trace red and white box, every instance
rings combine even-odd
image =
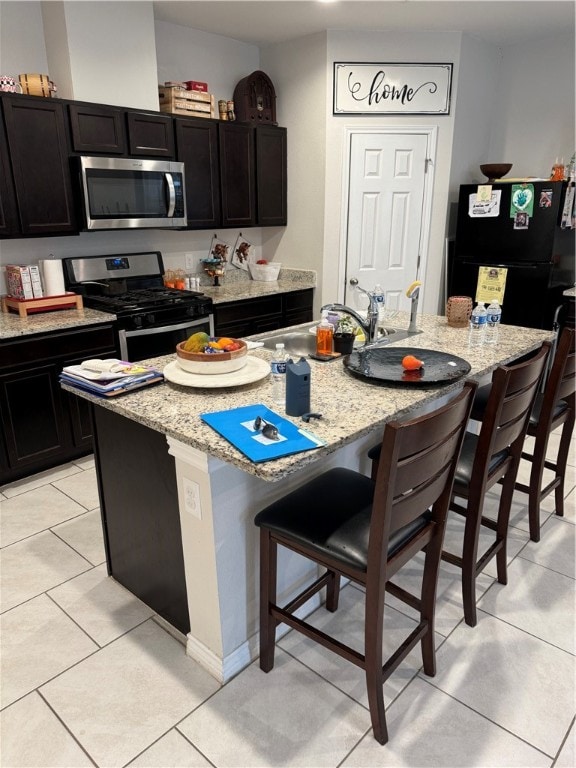
[[[191,80],[189,81],[185,81],[184,83],[187,90],[202,92],[207,93],[208,91],[208,83],[203,82]]]
[[[34,296],[29,268],[27,266],[13,265],[6,265],[6,281],[9,296],[19,299],[32,299]]]

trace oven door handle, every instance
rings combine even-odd
[[[131,331],[124,331],[126,337],[150,335],[184,329],[209,321],[209,317],[199,318],[178,324],[172,324],[154,328]]]
[[[165,173],[165,178],[168,189],[168,205],[167,218],[172,218],[174,213],[176,201],[176,196],[174,183],[172,173]]]

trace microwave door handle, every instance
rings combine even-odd
[[[167,184],[169,196],[168,197],[168,205],[167,218],[172,218],[174,213],[176,201],[175,187],[171,173],[165,173],[165,179]]]

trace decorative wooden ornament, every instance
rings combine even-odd
[[[234,99],[236,115],[236,121],[243,122],[277,125],[276,118],[276,96],[274,87],[269,77],[263,71],[255,71],[238,82],[234,91]]]

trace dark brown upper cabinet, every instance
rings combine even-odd
[[[0,236],[9,236],[17,234],[20,230],[19,220],[18,216],[15,196],[15,192],[6,141],[6,137],[2,118],[0,113]]]
[[[135,112],[127,112],[128,139],[130,155],[148,157],[163,157],[167,159],[174,159],[175,154],[174,131],[174,121],[170,116]]]
[[[79,103],[69,104],[69,111],[73,151],[87,154],[122,155],[126,154],[126,143],[124,119],[125,111],[119,108]]]
[[[219,227],[221,223],[220,184],[218,152],[218,123],[206,119],[174,118],[177,150],[177,160],[185,163],[185,179],[188,227],[194,229]]]
[[[17,95],[2,98],[4,118],[20,223],[20,233],[25,236],[77,233],[77,226],[73,202],[69,160],[69,154],[64,105],[58,101],[44,98]]]
[[[224,122],[219,125],[220,180],[221,184],[222,216],[222,226],[230,228],[238,227],[243,228],[256,225],[256,185],[254,151],[254,128],[250,125]]]
[[[286,225],[287,221],[287,132],[285,128],[274,127],[265,125],[258,125],[255,129],[257,213],[257,224],[261,226],[275,226]]]

